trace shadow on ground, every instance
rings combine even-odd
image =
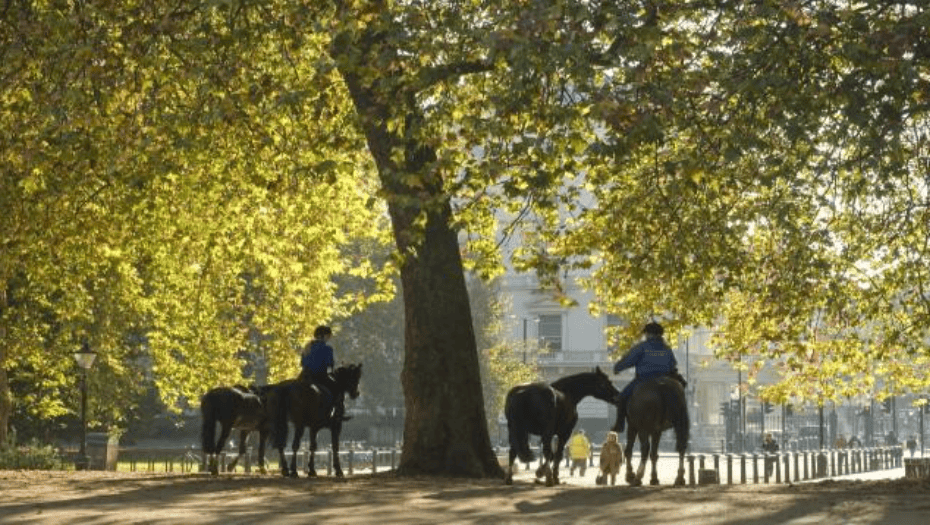
[[[659,523],[746,524],[821,523],[925,523],[930,512],[930,484],[906,480],[865,482],[829,482],[803,485],[668,487],[585,487],[565,485],[549,488],[526,481],[506,487],[501,481],[418,477],[398,478],[390,474],[356,476],[342,482],[329,477],[288,479],[276,476],[240,475],[154,475],[119,473],[0,472],[0,522],[34,524],[117,524],[146,523],[219,524],[394,523],[415,524],[454,523],[474,524],[527,523],[536,525],[576,523]]]

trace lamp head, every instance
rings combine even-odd
[[[77,365],[86,370],[90,368],[93,364],[97,355],[93,350],[91,350],[88,343],[84,342],[82,345],[81,349],[73,353]]]

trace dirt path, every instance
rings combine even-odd
[[[535,525],[579,523],[650,524],[675,523],[694,524],[925,524],[930,522],[930,483],[900,480],[859,482],[847,481],[775,486],[709,486],[692,488],[654,487],[588,487],[568,485],[548,488],[520,479],[510,488],[495,480],[396,478],[390,475],[358,476],[342,483],[329,478],[292,480],[271,476],[225,475],[215,479],[203,474],[173,475],[85,472],[0,471],[0,524],[302,524],[475,524],[526,523]]]

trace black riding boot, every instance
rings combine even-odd
[[[627,397],[623,395],[618,403],[617,419],[616,428],[617,432],[623,432],[625,429],[625,423],[627,412]]]

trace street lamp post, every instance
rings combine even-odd
[[[86,439],[87,435],[86,428],[87,383],[87,371],[93,364],[97,354],[91,350],[87,342],[84,342],[80,351],[73,352],[74,358],[79,367],[82,369],[81,390],[81,426],[82,428],[79,455],[75,465],[77,470],[84,470],[88,468],[89,464],[89,460],[86,453]]]

